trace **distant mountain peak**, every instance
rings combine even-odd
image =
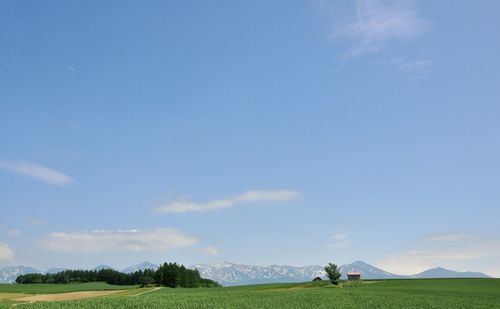
[[[408,277],[415,278],[489,278],[491,277],[483,273],[466,271],[467,272],[461,272],[450,270],[440,267],[429,269],[417,274]]]
[[[137,266],[150,266],[157,267],[159,266],[148,261],[143,261],[145,262],[142,262],[136,265]]]
[[[441,267],[434,267],[436,268],[431,268],[426,271],[437,270],[447,270],[445,268]]]
[[[359,266],[363,267],[365,266],[369,266],[373,267],[373,266],[363,261],[359,260],[358,260],[356,261],[355,261],[349,264],[345,264],[348,265]]]
[[[2,269],[0,269],[0,283],[9,283],[14,282],[19,275],[22,275],[32,273],[42,273],[42,272],[36,269],[31,267],[19,266],[9,266],[11,267],[6,267]]]
[[[127,273],[132,273],[138,271],[143,271],[147,269],[155,270],[158,269],[159,266],[150,262],[146,261],[143,262],[135,265],[133,265],[128,267],[122,270],[122,272]]]
[[[363,261],[358,260],[353,262],[350,264],[346,264],[339,267],[339,269],[342,275],[342,279],[347,279],[347,272],[360,272],[362,278],[367,279],[390,279],[401,278],[404,276],[397,275],[383,270],[367,263]]]
[[[103,264],[101,265],[96,266],[91,270],[95,270],[97,271],[105,269],[110,269],[114,270],[114,268],[108,265]]]

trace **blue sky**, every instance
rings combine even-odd
[[[0,266],[24,264],[44,269],[51,267],[91,267],[100,263],[121,267],[147,260],[152,262],[175,261],[188,265],[228,260],[236,263],[305,265],[362,260],[396,273],[408,274],[439,266],[460,270],[476,270],[500,277],[500,189],[500,80],[499,1],[319,1],[105,1],[3,1],[0,6]]]

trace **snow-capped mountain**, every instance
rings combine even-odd
[[[17,266],[12,266],[10,267],[6,267],[2,269],[0,269],[0,283],[9,283],[14,282],[19,275],[21,275],[33,273],[42,273],[42,272],[38,270],[31,267]]]
[[[136,265],[130,266],[122,270],[121,271],[125,273],[132,273],[138,271],[143,271],[147,269],[156,270],[160,267],[159,266],[155,264],[146,261]]]
[[[347,279],[347,272],[361,272],[361,278],[368,279],[389,279],[404,278],[404,276],[391,273],[378,268],[366,263],[362,261],[356,261],[350,264],[340,265],[339,269],[342,275],[341,279]]]
[[[483,273],[477,272],[459,272],[446,269],[439,267],[430,269],[414,275],[410,276],[412,278],[489,278],[489,276]]]
[[[308,281],[318,276],[322,277],[326,274],[322,266],[314,265],[301,267],[272,265],[268,266],[261,266],[241,265],[228,262],[213,264],[203,264],[195,265],[191,267],[197,269],[202,277],[218,281],[224,285],[230,285],[251,284],[277,282],[293,282]]]
[[[318,276],[326,280],[326,274],[323,266],[315,265],[300,267],[270,265],[272,266],[261,266],[241,265],[227,262],[216,264],[203,264],[195,265],[190,268],[197,268],[202,277],[214,280],[226,286],[233,285],[256,284],[262,283],[285,282],[300,282],[309,281]],[[477,272],[460,272],[452,271],[441,268],[431,269],[418,274],[409,276],[393,274],[373,266],[362,261],[356,261],[350,264],[342,265],[339,268],[342,275],[341,279],[346,279],[347,272],[361,272],[361,279],[393,279],[416,278],[486,278],[490,276]]]
[[[326,274],[324,270],[324,266],[316,265],[305,266],[301,267],[272,265],[268,266],[262,266],[244,265],[227,262],[212,264],[199,264],[190,267],[194,269],[197,269],[202,277],[214,280],[226,286],[236,285],[283,282],[300,282],[309,281],[316,277],[321,277],[326,279]],[[459,272],[445,269],[440,267],[427,270],[418,274],[407,276],[393,274],[373,266],[362,261],[356,261],[350,264],[342,265],[338,268],[342,274],[344,280],[347,272],[361,272],[361,279],[390,279],[413,278],[488,278],[489,276],[483,273],[477,272]],[[0,270],[0,283],[7,283],[14,282],[18,275],[32,273],[44,273],[31,267],[16,266],[14,267],[6,267]],[[150,269],[156,270],[159,266],[148,262],[145,262],[122,269],[122,272],[131,273],[139,270]],[[93,270],[108,269],[113,267],[106,265],[100,265],[93,268]],[[61,268],[53,268],[46,271],[46,273],[54,273],[65,270]]]

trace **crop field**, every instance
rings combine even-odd
[[[102,296],[121,296],[138,294],[147,289],[137,289],[137,286],[123,286],[111,285],[101,282],[90,282],[92,283],[72,284],[26,284],[22,285],[16,284],[0,284],[0,308],[16,304],[16,305],[40,301],[57,301],[86,298],[92,298]]]
[[[272,284],[217,288],[198,288],[194,289],[170,288],[133,288],[106,296],[69,301],[17,303],[17,307],[28,308],[165,308],[500,308],[500,279],[416,279],[414,280],[385,280],[366,282],[360,284],[350,285],[344,284],[343,287],[337,288],[325,283]],[[10,308],[15,303],[10,300],[0,301],[0,308]],[[0,299],[5,292],[5,288],[0,286]],[[65,288],[72,285],[60,285]]]
[[[115,290],[123,290],[128,289],[135,288],[138,286],[111,285],[101,282],[89,282],[91,283],[69,284],[4,284],[0,284],[0,293],[17,293],[38,294],[61,293],[67,292],[90,291]]]

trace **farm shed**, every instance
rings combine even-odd
[[[319,277],[315,277],[312,281],[316,282],[317,281],[322,281],[322,278],[318,276]]]
[[[361,273],[359,272],[347,272],[347,277],[348,281],[353,281],[360,280],[361,278]]]

